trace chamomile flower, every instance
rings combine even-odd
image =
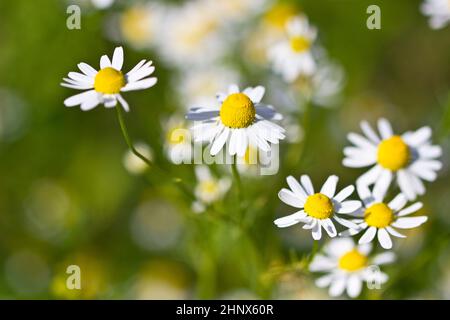
[[[165,148],[166,154],[170,161],[176,164],[186,163],[190,163],[193,155],[193,151],[191,138],[191,134],[190,130],[186,127],[185,120],[181,118],[176,116],[172,116],[165,124],[166,137],[165,144]]]
[[[285,138],[284,129],[270,120],[281,120],[282,116],[274,110],[272,106],[262,104],[261,100],[265,92],[265,88],[261,86],[247,88],[240,92],[238,85],[231,85],[227,94],[223,93],[218,93],[217,98],[219,105],[215,107],[201,108],[193,108],[187,115],[187,119],[195,121],[201,121],[201,123],[193,126],[194,137],[194,141],[207,141],[211,144],[210,154],[214,156],[218,154],[227,143],[229,155],[244,156],[248,146],[255,146],[267,153],[271,148],[269,143],[278,144],[280,140]]]
[[[309,267],[311,272],[322,272],[326,274],[316,280],[316,285],[322,288],[329,287],[329,296],[336,297],[341,295],[346,291],[349,297],[354,298],[360,295],[362,288],[364,282],[382,284],[388,280],[388,276],[384,273],[380,271],[378,266],[391,263],[395,261],[395,255],[391,252],[386,252],[370,257],[370,253],[372,248],[370,244],[360,245],[355,245],[351,238],[337,238],[330,241],[323,249],[324,254],[317,254],[314,258]]]
[[[345,231],[342,235],[355,235],[360,233],[365,230],[365,232],[359,240],[359,244],[365,244],[370,242],[377,236],[380,245],[385,249],[392,249],[392,241],[391,236],[402,238],[407,237],[398,232],[395,228],[404,229],[409,229],[417,227],[426,222],[428,218],[426,216],[404,217],[415,212],[422,208],[422,202],[417,202],[405,208],[408,199],[401,193],[399,194],[389,202],[383,202],[384,195],[375,189],[372,193],[367,187],[359,185],[357,189],[359,195],[365,205],[353,214],[359,218],[352,221],[358,224],[358,228]]]
[[[338,181],[338,177],[334,175],[330,176],[326,181],[319,192],[315,192],[309,176],[303,174],[300,179],[301,183],[291,176],[287,177],[287,182],[290,189],[283,188],[278,194],[279,197],[283,202],[300,210],[288,216],[277,219],[273,222],[280,228],[288,227],[298,223],[304,223],[303,229],[311,229],[313,240],[319,240],[322,235],[322,226],[330,237],[335,237],[337,233],[334,223],[331,219],[348,228],[357,228],[356,224],[338,216],[340,214],[349,214],[354,212],[361,207],[361,202],[354,200],[345,200],[354,192],[354,186],[348,186],[336,194],[336,189]]]
[[[282,41],[276,44],[269,50],[268,55],[270,61],[272,62],[274,71],[282,75],[283,79],[287,82],[293,82],[301,75],[311,76],[316,71],[316,64],[311,50],[317,34],[316,29],[310,25],[306,16],[301,15],[292,19],[287,22],[287,26],[288,39]]]
[[[435,159],[441,156],[442,150],[440,146],[432,145],[430,141],[432,131],[430,127],[423,127],[417,130],[399,135],[394,134],[390,124],[386,119],[379,119],[378,128],[381,139],[365,120],[361,122],[361,128],[366,137],[355,133],[348,134],[348,138],[355,146],[344,148],[345,159],[343,161],[344,166],[357,168],[370,166],[374,166],[359,178],[357,184],[368,186],[374,184],[374,193],[383,194],[395,177],[401,190],[409,200],[414,200],[417,196],[425,194],[425,188],[422,179],[428,181],[434,181],[437,176],[436,171],[440,170],[442,166],[441,162]]]
[[[205,210],[206,206],[210,205],[215,202],[221,200],[229,189],[231,185],[231,180],[227,177],[222,178],[218,179],[211,175],[210,169],[206,166],[201,165],[195,167],[195,172],[197,180],[197,185],[195,188],[194,193],[197,199],[192,205],[193,211],[197,212],[201,212]]]
[[[161,31],[163,35],[158,42],[158,46],[162,53],[162,57],[170,64],[183,68],[202,65],[216,61],[225,52],[224,47],[225,43],[220,34],[221,28],[223,24],[223,17],[216,7],[216,3],[203,0],[199,1],[189,1],[180,7],[169,9],[165,22]]]
[[[443,28],[449,24],[450,20],[450,0],[425,0],[421,6],[421,10],[424,15],[429,16],[429,24],[432,29],[439,29]]]
[[[63,79],[65,82],[61,83],[62,86],[78,90],[89,90],[68,98],[63,103],[68,107],[80,105],[83,111],[91,110],[99,104],[103,104],[107,108],[111,108],[116,106],[118,100],[126,112],[130,110],[128,104],[119,93],[129,91],[145,89],[152,87],[157,81],[156,77],[145,78],[152,74],[155,68],[152,66],[152,61],[141,60],[134,68],[124,75],[121,70],[123,65],[124,56],[122,47],[116,47],[111,61],[105,54],[100,58],[100,70],[98,71],[86,63],[79,63],[78,67],[83,73],[73,72],[69,72],[68,77]]]

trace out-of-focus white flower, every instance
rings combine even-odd
[[[181,100],[187,108],[208,106],[217,104],[216,96],[218,92],[224,88],[230,83],[237,83],[239,80],[239,75],[229,68],[212,66],[212,67],[195,68],[184,70],[181,75],[176,86],[180,92]]]
[[[388,280],[388,276],[379,270],[379,265],[392,263],[395,259],[394,253],[390,252],[385,252],[372,257],[369,256],[372,249],[371,244],[359,245],[356,246],[351,238],[337,238],[330,241],[324,248],[324,254],[317,254],[314,258],[310,265],[310,271],[315,272],[325,272],[326,274],[316,280],[316,285],[321,288],[328,287],[330,296],[336,297],[341,295],[346,291],[349,297],[356,298],[361,293],[363,283],[366,282],[380,285],[384,283]]]
[[[258,14],[263,10],[267,0],[228,0],[224,1],[210,0],[206,1],[212,2],[227,21],[234,22],[247,21],[251,18]]]
[[[104,9],[108,8],[112,6],[115,0],[91,0],[92,4],[97,8],[100,9]]]
[[[127,171],[133,174],[141,174],[149,168],[148,164],[131,152],[131,150],[127,150],[123,158],[123,163]],[[135,144],[135,149],[144,156],[148,159],[153,159],[153,153],[150,147],[144,143],[140,142]]]
[[[303,15],[290,19],[287,24],[287,28],[288,38],[276,44],[268,50],[268,56],[272,63],[275,72],[281,74],[284,80],[288,82],[292,82],[302,75],[311,76],[316,70],[316,63],[313,57],[311,50],[317,35],[317,30],[309,24],[307,17]]]
[[[202,141],[209,142],[211,146],[210,154],[214,156],[218,154],[229,143],[228,151],[231,156],[236,155],[240,157],[244,156],[247,149],[250,146],[256,147],[266,152],[271,150],[269,143],[276,144],[285,137],[283,128],[270,120],[281,120],[282,116],[273,109],[273,107],[260,103],[265,92],[265,88],[261,86],[247,88],[241,92],[237,85],[231,85],[227,93],[219,93],[217,97],[221,107],[194,108],[187,115],[187,119],[201,122],[193,127],[194,137],[195,141]]]
[[[93,109],[99,104],[103,104],[107,108],[115,107],[118,101],[121,104],[125,111],[129,111],[128,103],[124,100],[120,93],[130,91],[147,89],[155,85],[157,81],[156,77],[145,78],[152,74],[156,68],[152,66],[152,61],[141,60],[134,68],[124,75],[121,70],[124,62],[124,55],[122,47],[116,47],[111,61],[107,55],[103,55],[100,60],[100,70],[98,71],[86,63],[79,63],[78,67],[83,73],[73,72],[69,72],[68,77],[63,79],[62,86],[78,90],[88,90],[82,93],[77,94],[66,99],[63,103],[68,107],[81,105],[81,110],[86,111]]]
[[[177,116],[172,116],[164,125],[166,134],[165,141],[165,148],[166,154],[170,161],[176,164],[187,163],[192,159],[193,153],[191,134],[190,130],[186,127],[184,119]]]
[[[204,65],[217,59],[225,54],[224,46],[226,46],[226,42],[221,39],[220,33],[220,29],[222,25],[223,19],[214,2],[203,1],[190,1],[179,7],[169,9],[162,31],[161,29],[162,36],[159,37],[158,46],[161,51],[162,57],[170,63],[181,68],[192,68],[193,65]]]
[[[349,235],[353,236],[366,230],[363,235],[359,240],[359,244],[363,244],[370,243],[377,235],[380,245],[385,249],[392,249],[392,243],[391,236],[402,238],[407,237],[400,233],[395,228],[406,229],[411,229],[417,227],[426,222],[428,218],[426,216],[404,217],[422,209],[422,202],[417,202],[405,208],[404,208],[407,203],[407,198],[401,193],[388,203],[383,202],[384,196],[381,190],[376,190],[372,192],[365,186],[359,185],[357,189],[360,197],[365,205],[353,214],[357,219],[351,221],[358,224],[358,229],[351,229],[340,234]]]
[[[449,24],[450,20],[450,0],[425,0],[421,6],[421,10],[423,14],[429,17],[429,24],[431,28],[435,29],[439,29],[443,28]]]
[[[423,127],[415,131],[409,131],[401,135],[395,135],[390,123],[385,119],[381,118],[378,122],[378,128],[381,138],[370,126],[366,121],[361,121],[361,128],[365,136],[354,133],[349,133],[348,138],[355,146],[344,148],[345,159],[343,161],[343,166],[359,168],[373,166],[371,169],[358,178],[357,183],[366,186],[374,184],[374,193],[385,194],[395,176],[402,192],[410,200],[414,200],[417,196],[425,194],[425,188],[421,179],[432,182],[437,178],[437,173],[443,165],[438,159],[443,152],[440,146],[431,144],[432,131],[430,127]]]
[[[145,48],[154,45],[160,35],[162,37],[161,30],[167,13],[165,8],[157,3],[147,3],[145,4],[138,4],[134,5],[122,12],[118,18],[118,22],[120,31],[120,38],[125,42],[137,48]]]
[[[217,201],[221,200],[229,189],[231,185],[231,180],[227,177],[222,178],[218,179],[212,176],[208,167],[201,165],[200,166],[196,166],[195,170],[197,181],[197,185],[194,192],[197,199],[198,200],[193,203],[192,208],[194,212],[201,212],[205,210],[205,206],[209,205]]]
[[[332,220],[333,219],[338,223],[348,228],[354,229],[358,228],[356,224],[337,215],[353,213],[361,207],[361,202],[354,200],[345,200],[354,192],[354,186],[348,186],[336,194],[336,189],[338,181],[338,177],[334,175],[330,176],[323,185],[320,192],[315,193],[311,180],[308,175],[301,175],[300,182],[291,176],[286,179],[290,189],[283,188],[278,194],[281,201],[300,210],[288,216],[276,219],[274,223],[281,228],[289,227],[298,223],[304,223],[303,229],[312,230],[312,236],[314,240],[319,240],[322,236],[322,227],[331,238],[336,237],[337,231]]]

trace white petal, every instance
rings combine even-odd
[[[320,222],[318,219],[317,222],[312,229],[312,236],[314,240],[320,240],[321,238],[322,233],[321,231],[322,227]]]
[[[406,238],[406,236],[400,233],[393,228],[389,226],[385,227],[385,228],[389,234],[390,234],[396,237],[401,238]]]
[[[291,226],[300,222],[307,216],[305,212],[302,210],[288,216],[276,219],[274,222],[278,227],[282,228]]]
[[[442,154],[442,149],[440,146],[434,145],[423,145],[418,148],[419,157],[422,159],[432,159],[440,157]]]
[[[157,83],[157,78],[153,77],[151,78],[145,79],[134,82],[131,82],[125,85],[126,86],[122,88],[121,91],[125,92],[129,91],[140,90],[149,88],[153,86]]]
[[[360,124],[361,128],[363,132],[373,143],[377,144],[380,142],[380,138],[378,136],[372,128],[367,121],[362,121]]]
[[[380,165],[376,165],[373,167],[368,171],[357,179],[357,185],[359,184],[368,186],[369,185],[373,184],[379,177],[383,171],[384,170]]]
[[[341,202],[337,212],[343,214],[345,214],[352,213],[361,207],[361,202],[357,200],[349,200],[347,201]]]
[[[409,135],[403,137],[407,143],[408,144],[415,147],[420,145],[426,142],[431,138],[432,132],[431,128],[429,127],[423,127],[421,128],[420,128],[414,132],[409,134]]]
[[[119,94],[117,96],[118,101],[119,101],[123,108],[126,112],[129,112],[129,105],[123,97]]]
[[[88,111],[96,107],[100,102],[100,100],[98,94],[91,94],[87,99],[82,102],[80,106],[81,110],[86,111]]]
[[[378,238],[379,242],[384,249],[391,249],[392,247],[392,241],[388,233],[384,228],[380,228],[379,230],[378,228]]]
[[[419,210],[423,207],[423,204],[420,202],[418,202],[400,211],[397,215],[400,216],[405,216],[415,212]]]
[[[338,258],[344,254],[352,250],[355,246],[354,241],[350,238],[336,238],[326,244],[324,248],[324,252],[328,255],[335,258]]]
[[[310,272],[321,272],[331,270],[335,268],[336,268],[336,261],[333,259],[331,259],[320,254],[317,254],[314,258],[309,267]]]
[[[391,224],[394,227],[402,229],[408,229],[417,227],[424,223],[428,220],[428,217],[424,216],[420,216],[416,217],[405,217],[399,218]]]
[[[318,287],[321,288],[328,287],[331,283],[334,277],[334,274],[330,273],[331,274],[328,274],[318,278],[315,282]]]
[[[394,212],[398,212],[399,211],[406,205],[407,201],[407,200],[406,196],[401,193],[394,198],[394,199],[388,203],[388,205]]]
[[[361,293],[362,287],[362,281],[359,275],[355,274],[354,274],[350,276],[347,282],[347,294],[352,298],[356,298]]]
[[[322,220],[321,221],[323,227],[330,237],[334,238],[337,234],[336,228],[331,220],[332,219],[327,218]]]
[[[95,77],[97,73],[97,70],[96,70],[88,64],[83,62],[78,64],[78,68],[86,75],[90,77]]]
[[[335,196],[334,195],[334,200],[338,201],[336,202],[341,202],[348,198],[353,192],[355,188],[354,187],[353,185],[349,185],[343,189]]]
[[[314,189],[311,181],[308,175],[302,175],[300,180],[303,187],[307,193],[309,195],[315,194],[314,193]]]
[[[90,90],[70,97],[64,100],[64,104],[68,107],[79,105],[83,103],[85,101],[95,96],[97,96],[97,92],[94,90]]]
[[[214,156],[218,154],[222,149],[228,138],[230,131],[228,128],[224,128],[224,129],[221,133],[214,141],[211,148],[210,153],[210,154]]]
[[[286,180],[290,188],[296,195],[298,197],[303,201],[305,202],[307,198],[307,195],[303,188],[301,186],[299,182],[292,176],[288,176]]]
[[[122,69],[124,58],[123,48],[121,47],[116,47],[114,51],[112,61],[112,67],[115,69],[120,71]]]
[[[345,276],[341,276],[334,280],[329,289],[329,295],[333,297],[336,297],[341,295],[344,291],[346,287],[346,280]]]
[[[384,252],[382,253],[377,255],[373,258],[372,263],[376,265],[380,265],[389,264],[395,261],[395,254],[392,252]]]
[[[284,202],[289,205],[298,208],[303,208],[304,202],[291,191],[287,189],[283,188],[278,194],[279,198]]]
[[[382,202],[387,191],[392,181],[393,175],[391,171],[389,170],[383,170],[383,171],[378,179],[375,184],[373,191],[373,195],[376,201],[378,202]]]
[[[103,55],[100,60],[100,68],[103,69],[109,67],[111,67],[111,63],[110,60],[107,55]]]
[[[333,198],[335,194],[336,188],[338,181],[338,177],[335,175],[333,175],[329,177],[328,178],[322,187],[320,191],[320,192],[330,198]]]
[[[400,188],[402,192],[408,199],[409,200],[413,200],[417,197],[416,196],[415,192],[412,186],[411,179],[410,181],[409,175],[406,170],[400,169],[397,173],[397,180]]]
[[[382,118],[378,120],[378,128],[380,133],[383,140],[386,139],[390,138],[393,134],[393,132],[392,128],[390,124],[386,119]]]
[[[254,88],[247,88],[244,92],[252,101],[254,103],[259,103],[264,95],[265,91],[265,88],[262,86],[258,86]]]
[[[341,218],[336,215],[335,214],[332,218],[340,224],[350,229],[354,230],[358,230],[358,225],[346,219]]]
[[[376,149],[375,145],[369,141],[369,140],[362,136],[358,134],[354,133],[349,133],[347,136],[348,140],[358,147],[365,149],[369,151],[372,151]]]
[[[377,232],[377,228],[373,227],[369,227],[363,235],[359,240],[358,243],[361,244],[365,244],[371,242],[374,238]]]

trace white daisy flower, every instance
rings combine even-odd
[[[148,164],[134,154],[131,150],[127,150],[123,158],[123,163],[126,169],[131,173],[136,175],[144,173],[149,167]],[[135,149],[141,154],[148,159],[153,160],[153,153],[151,149],[147,144],[141,142],[135,143]]]
[[[62,86],[79,90],[89,90],[68,98],[63,103],[68,107],[80,105],[82,110],[86,111],[94,108],[99,104],[103,104],[108,108],[115,107],[118,101],[123,107],[125,111],[129,111],[128,103],[124,100],[120,93],[129,91],[145,89],[152,87],[157,81],[156,77],[146,78],[156,69],[152,66],[152,61],[141,60],[134,68],[124,75],[121,70],[123,65],[124,56],[122,47],[116,47],[111,61],[105,54],[100,58],[100,70],[98,71],[86,63],[79,63],[78,67],[83,73],[73,72],[69,72],[68,77],[63,79],[65,82],[61,84]]]
[[[354,212],[361,207],[361,201],[351,200],[344,201],[354,192],[354,186],[348,186],[336,194],[336,189],[338,181],[338,177],[334,175],[330,176],[326,181],[319,192],[315,192],[309,176],[303,174],[300,179],[301,184],[292,176],[287,177],[287,182],[290,188],[289,190],[284,188],[277,194],[283,202],[300,210],[288,216],[277,219],[273,222],[280,228],[288,227],[298,223],[304,223],[303,229],[311,229],[313,240],[320,240],[322,235],[321,228],[323,227],[330,237],[335,237],[337,233],[334,223],[331,219],[348,228],[356,228],[357,225],[337,215],[342,214],[349,214]]]
[[[409,229],[417,227],[426,222],[428,218],[426,216],[404,217],[419,210],[423,207],[422,202],[417,202],[405,208],[408,200],[402,193],[398,194],[394,199],[387,203],[383,201],[385,195],[378,190],[371,192],[367,187],[359,185],[357,189],[359,195],[365,205],[353,214],[361,219],[351,220],[358,224],[358,228],[345,231],[339,235],[355,235],[365,230],[365,232],[359,240],[358,244],[365,244],[370,242],[374,239],[376,235],[381,246],[385,249],[391,249],[393,244],[390,236],[403,238],[407,237],[398,232],[395,228],[404,229]]]
[[[181,68],[203,65],[214,62],[227,51],[223,48],[226,44],[221,36],[221,28],[223,24],[223,17],[217,9],[216,2],[203,1],[189,1],[179,8],[172,8],[169,10],[159,38],[158,45],[161,52],[161,56],[169,63]]]
[[[450,0],[425,0],[421,6],[421,10],[423,14],[429,17],[429,24],[432,29],[439,29],[443,28],[449,24],[450,20]]]
[[[442,150],[440,146],[432,145],[430,141],[432,131],[430,127],[423,127],[413,132],[407,132],[400,136],[394,134],[390,124],[386,119],[379,119],[378,127],[381,139],[365,120],[361,122],[361,128],[366,137],[355,133],[349,133],[348,138],[355,146],[344,148],[345,159],[343,161],[344,166],[357,168],[375,165],[358,179],[356,183],[368,186],[374,183],[374,193],[383,194],[388,188],[395,176],[401,190],[409,200],[414,200],[417,196],[425,194],[425,188],[421,179],[428,181],[434,181],[437,176],[436,171],[440,170],[442,166],[441,162],[435,159],[441,156]]]
[[[165,144],[165,148],[166,154],[170,161],[176,164],[186,163],[190,163],[193,153],[191,134],[190,130],[186,127],[184,119],[180,118],[176,116],[172,116],[165,124],[166,137]]]
[[[311,76],[315,72],[316,68],[316,64],[311,51],[312,45],[316,38],[317,32],[315,28],[310,26],[308,20],[305,16],[297,16],[287,22],[288,39],[276,44],[271,48],[269,49],[268,56],[269,60],[273,63],[274,72],[281,74],[284,80],[288,82],[293,82],[301,75]]]
[[[194,193],[197,199],[192,205],[192,209],[196,212],[200,212],[204,211],[207,206],[217,201],[221,200],[229,189],[231,185],[231,181],[228,176],[220,179],[218,179],[212,176],[210,171],[208,167],[202,165],[200,166],[196,166],[195,171],[196,177],[198,182],[195,188]]]
[[[388,280],[388,276],[384,273],[380,271],[378,266],[391,263],[395,261],[395,254],[391,252],[385,252],[371,257],[369,256],[372,248],[370,244],[360,245],[356,246],[351,238],[338,238],[332,240],[323,248],[324,254],[317,254],[311,263],[309,269],[313,272],[323,272],[327,274],[316,280],[316,285],[322,288],[329,287],[329,296],[336,297],[341,295],[346,291],[349,297],[354,298],[360,295],[362,288],[364,282],[382,284]]]
[[[256,146],[263,151],[267,152],[271,149],[269,143],[278,144],[280,140],[285,138],[284,129],[270,120],[281,120],[282,116],[274,110],[272,106],[262,104],[261,100],[265,92],[265,88],[261,86],[247,88],[241,92],[237,85],[231,85],[228,90],[228,94],[220,93],[216,96],[220,105],[215,107],[203,108],[193,108],[187,115],[187,119],[202,122],[193,127],[194,137],[194,141],[208,141],[211,146],[210,154],[214,156],[218,154],[227,143],[230,155],[244,156],[248,146]]]

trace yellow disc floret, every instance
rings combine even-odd
[[[233,128],[245,128],[249,126],[254,122],[256,115],[256,111],[255,107],[253,103],[248,96],[242,93],[236,93],[228,96],[223,103],[220,110],[220,117],[223,124],[228,127]]]
[[[327,219],[333,214],[334,210],[333,204],[330,198],[325,195],[320,193],[316,193],[316,194],[308,196],[304,208],[305,212],[310,216],[319,219]]]
[[[367,257],[355,249],[354,249],[350,251],[341,256],[338,263],[340,269],[342,269],[346,271],[355,271],[365,267],[367,265],[367,261],[368,261]]]
[[[384,140],[380,143],[378,147],[377,158],[379,164],[386,169],[396,171],[406,166],[410,159],[410,151],[408,146],[403,140],[400,136],[393,136],[389,138]]]
[[[365,221],[369,226],[379,228],[383,228],[390,225],[394,219],[394,215],[392,210],[386,204],[382,203],[375,203],[366,209],[364,216]]]
[[[100,70],[95,77],[94,88],[97,92],[105,94],[115,94],[119,93],[122,87],[126,85],[124,74],[123,76],[122,72],[111,67],[107,67]]]
[[[293,51],[297,53],[300,53],[306,51],[310,48],[311,44],[311,41],[307,38],[303,36],[295,36],[297,37],[292,37],[290,40],[290,45]]]

